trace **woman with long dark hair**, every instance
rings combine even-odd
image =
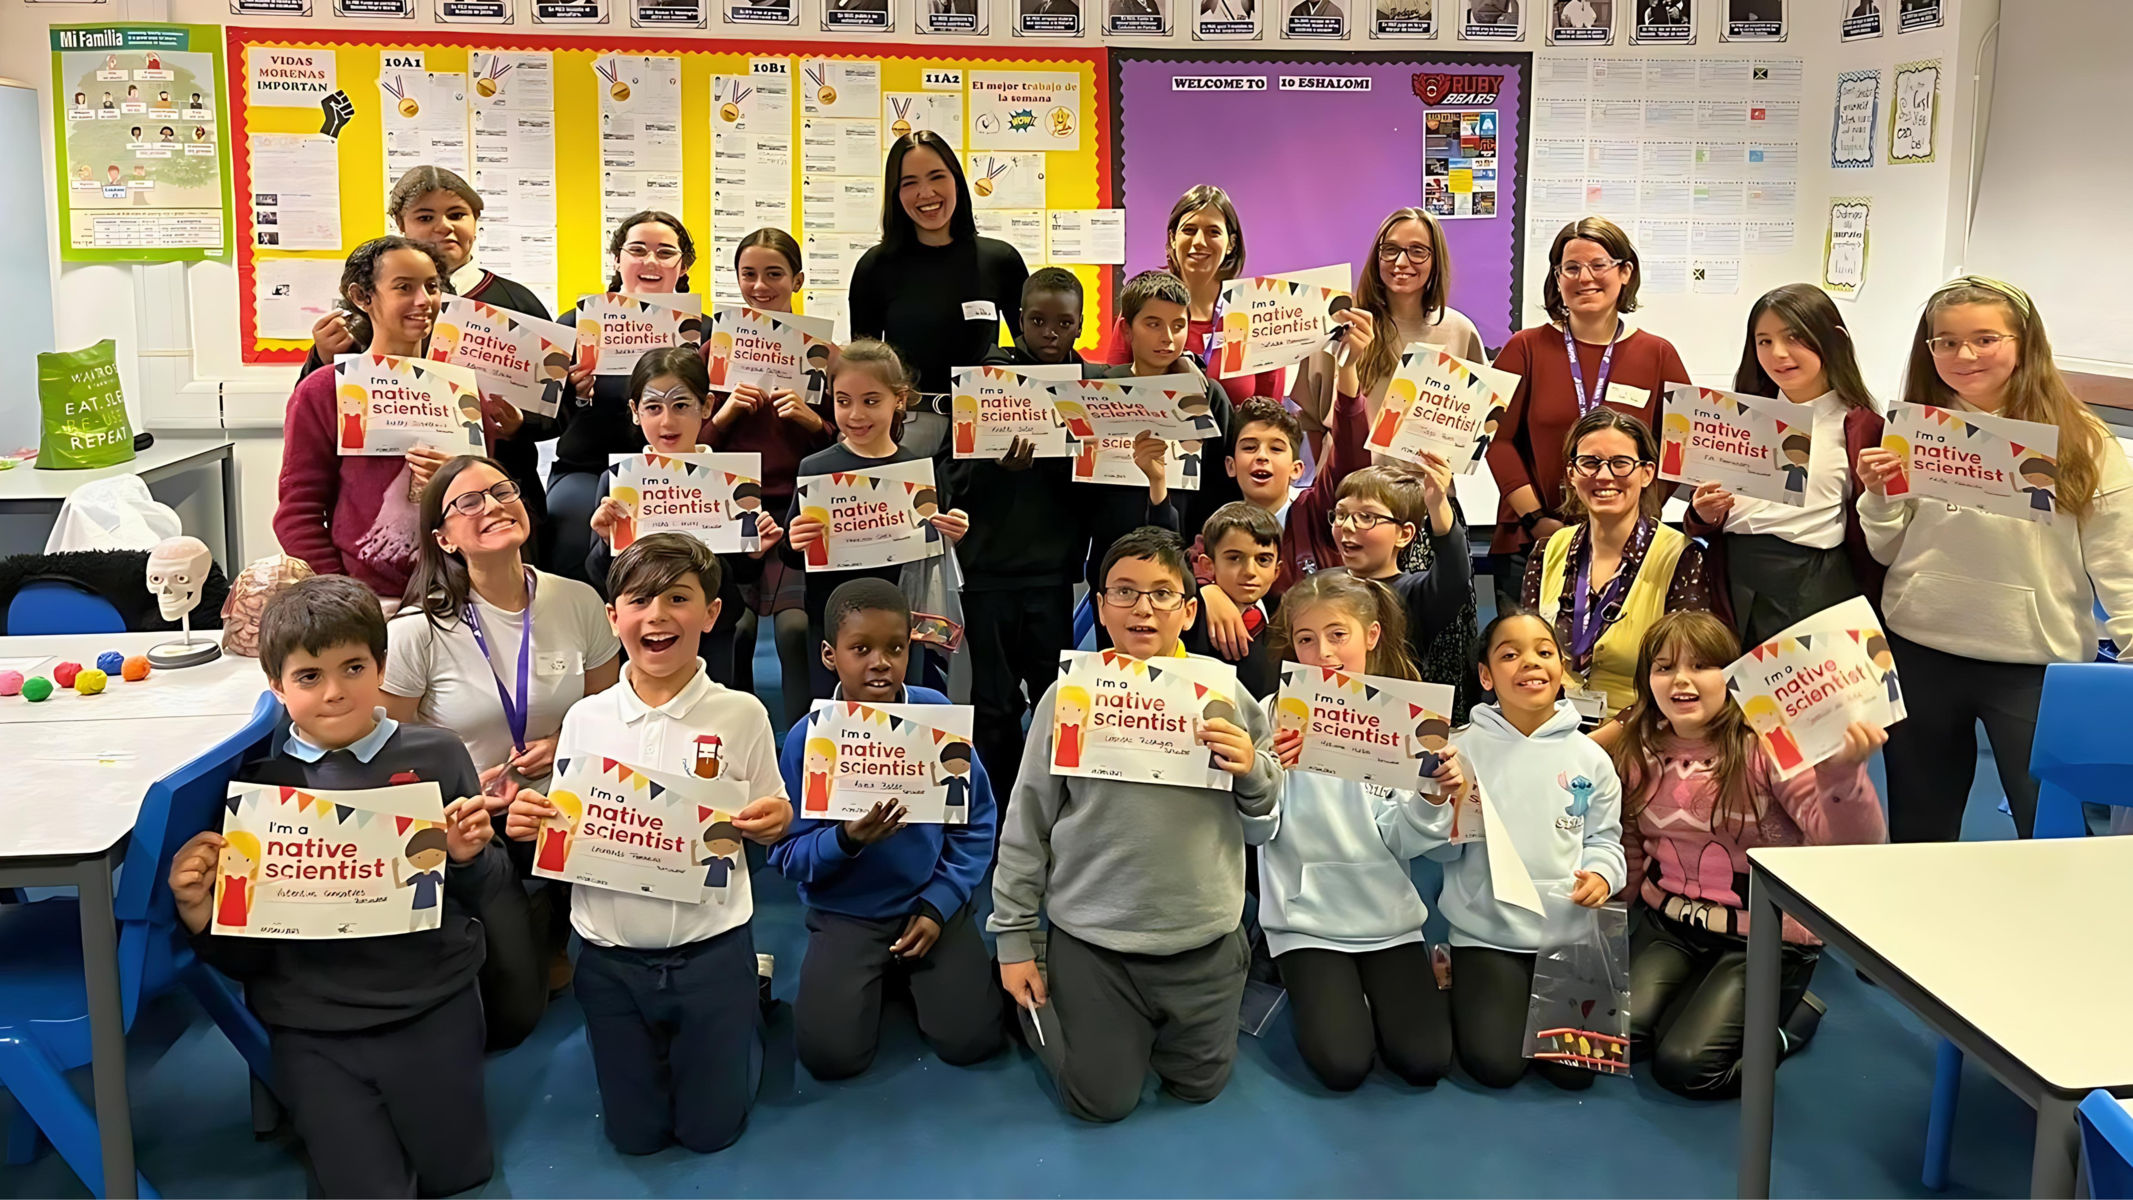
[[[563,715],[577,700],[612,686],[620,676],[620,645],[598,596],[585,584],[537,570],[524,560],[532,524],[520,484],[493,459],[465,454],[443,464],[423,490],[418,513],[422,539],[415,569],[388,632],[384,687],[390,717],[449,729],[463,741],[481,774],[487,806],[500,815],[521,785],[546,792]],[[551,984],[568,975],[542,947],[560,945],[567,932],[567,905],[555,907],[545,885],[531,899],[514,882],[501,912],[488,905],[481,912],[490,950],[480,976],[491,1049],[515,1045],[529,1033],[543,1011]]]
[[[571,372],[577,401],[565,404],[559,416],[562,430],[549,480],[549,506],[554,515],[554,545],[550,560],[560,574],[582,579],[591,536],[590,519],[599,502],[598,481],[613,455],[640,452],[645,445],[641,432],[631,421],[626,375],[597,375],[582,365]],[[612,265],[608,291],[625,294],[663,295],[690,292],[689,272],[696,260],[694,239],[678,217],[659,210],[645,210],[623,218],[610,236],[607,253]]]
[[[863,255],[850,276],[849,299],[852,337],[879,339],[894,347],[910,369],[917,393],[903,442],[912,452],[931,456],[947,429],[944,402],[951,389],[954,368],[979,364],[985,352],[999,344],[1001,321],[1018,333],[1021,291],[1029,271],[1013,245],[977,234],[969,188],[957,154],[937,132],[919,130],[898,138],[888,152],[884,169],[882,241]]]
[[[1857,514],[1859,454],[1881,443],[1883,423],[1859,371],[1850,334],[1834,302],[1817,286],[1793,283],[1768,292],[1752,306],[1734,391],[1784,399],[1802,410],[1798,421],[1811,432],[1804,448],[1791,436],[1782,448],[1789,468],[1804,472],[1804,503],[1798,506],[1734,496],[1717,482],[1696,486],[1686,531],[1714,547],[1714,568],[1727,580],[1733,615],[1743,644],[1752,648],[1807,616],[1863,593],[1878,602],[1882,570],[1869,553]]]

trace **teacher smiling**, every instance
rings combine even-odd
[[[1018,251],[1009,243],[977,234],[969,189],[956,153],[936,132],[919,130],[896,139],[886,157],[881,242],[866,252],[854,268],[848,293],[853,337],[876,338],[893,345],[909,368],[922,399],[909,418],[900,443],[915,454],[932,455],[946,433],[947,421],[939,404],[951,391],[954,368],[979,364],[985,352],[999,344],[1001,320],[1019,332],[1019,304],[1028,271]]]

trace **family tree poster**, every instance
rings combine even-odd
[[[1519,380],[1514,374],[1458,358],[1434,347],[1425,346],[1402,353],[1400,364],[1387,386],[1386,399],[1366,441],[1368,449],[1419,464],[1427,452],[1449,461],[1455,471],[1469,471],[1484,458],[1489,443],[1496,435]]]
[[[660,532],[681,532],[695,537],[716,553],[753,553],[762,549],[761,524],[764,518],[760,453],[696,453],[669,455],[647,452],[611,456],[610,495],[624,510],[615,523],[611,547],[617,554],[644,535]]]
[[[570,326],[530,317],[464,297],[448,296],[433,330],[427,357],[474,370],[482,399],[509,404],[521,411],[556,416],[568,381],[576,334]]]
[[[1322,773],[1357,782],[1434,793],[1439,789],[1430,778],[1442,764],[1441,754],[1450,744],[1455,690],[1447,685],[1344,672],[1290,662],[1282,664],[1280,691],[1272,713],[1275,732],[1293,731],[1302,737],[1301,754],[1295,769]]]
[[[476,372],[465,367],[422,359],[363,353],[338,356],[335,362],[337,418],[336,443],[340,456],[396,457],[423,445],[450,454],[487,454]]]
[[[1234,668],[1215,660],[1195,658],[1136,659],[1110,650],[1086,652],[1064,651],[1060,657],[1062,676],[1055,690],[1051,743],[1052,774],[1229,790],[1235,778],[1218,767],[1210,751],[1197,741],[1203,722],[1218,718],[1241,724],[1237,704],[1253,702],[1239,688]]]
[[[141,24],[137,25],[54,25],[49,31],[57,177],[55,189],[63,261],[172,261],[222,257],[229,248],[232,221],[221,28],[209,25]]]
[[[1885,487],[1890,497],[1914,496],[2047,524],[2053,521],[2056,505],[2058,427],[2050,424],[2019,421],[1984,413],[1960,412],[1926,405],[1900,404],[1893,407],[1885,425],[1882,446],[1897,457],[1898,473]]]
[[[826,532],[803,552],[808,570],[839,570],[888,566],[941,555],[945,547],[942,533],[928,519],[941,511],[931,458],[872,467],[867,471],[798,477],[796,492],[800,517],[812,517],[822,523]]]
[[[958,825],[968,823],[975,767],[971,737],[974,710],[970,706],[950,705],[866,704],[842,699],[816,701],[804,731],[799,816],[811,819],[849,820],[864,817],[878,803],[888,802],[905,808],[904,823]]]
[[[741,788],[729,781],[653,771],[610,758],[586,756],[557,760],[548,798],[556,813],[541,823],[535,835],[533,875],[609,890],[649,895],[684,903],[725,902],[727,884],[741,864],[741,836],[730,820],[748,801]]]
[[[213,903],[213,931],[216,935],[295,939],[379,937],[439,928],[446,873],[449,869],[445,806],[438,784],[431,782],[361,790],[335,791],[232,782],[228,788]]]
[[[1694,484],[1713,482],[1740,496],[1793,506],[1804,506],[1812,442],[1812,413],[1787,401],[1678,383],[1668,388],[1661,433],[1660,478]]]
[[[1749,651],[1726,670],[1728,688],[1783,779],[1792,777],[1835,755],[1843,747],[1845,731],[1853,721],[1865,721],[1886,728],[1906,716],[1900,684],[1888,641],[1869,601],[1857,596],[1805,619]]]

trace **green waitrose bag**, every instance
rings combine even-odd
[[[42,469],[79,469],[109,467],[135,459],[134,440],[116,365],[115,341],[109,339],[79,351],[38,354],[39,391],[42,419],[40,450],[35,466]]]

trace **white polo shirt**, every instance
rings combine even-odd
[[[647,706],[634,690],[631,666],[625,665],[618,685],[574,705],[564,717],[556,757],[564,759],[593,755],[679,775],[693,774],[701,737],[716,736],[722,761],[719,777],[741,786],[749,800],[787,795],[777,763],[773,733],[766,710],[756,698],[709,681],[699,661],[693,678],[675,697],[657,708]],[[651,896],[584,886],[572,888],[572,924],[583,938],[597,946],[661,950],[704,941],[747,923],[753,912],[746,856],[741,854],[725,889],[705,888],[701,903],[687,904]]]

